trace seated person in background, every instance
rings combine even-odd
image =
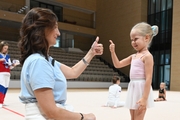
[[[153,101],[165,101],[166,99],[166,92],[165,85],[166,87],[165,83],[161,82],[160,85],[159,93],[158,98]]]
[[[125,103],[121,101],[120,102],[120,97],[121,87],[119,86],[120,84],[120,77],[116,76],[113,76],[112,81],[113,83],[114,84],[109,87],[109,92],[108,99],[105,105],[103,106],[106,107],[110,107],[115,108],[124,106]]]

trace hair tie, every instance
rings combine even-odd
[[[150,28],[152,29],[152,33],[153,37],[157,35],[158,33],[158,26],[154,25]]]

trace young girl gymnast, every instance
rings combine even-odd
[[[130,82],[128,86],[126,104],[125,102],[125,107],[126,107],[130,110],[131,120],[143,120],[146,112],[146,109],[150,107],[154,106],[154,99],[153,101],[151,82],[152,82],[153,66],[154,63],[152,54],[150,53],[148,49],[154,36],[156,36],[158,32],[158,27],[156,26],[152,26],[144,22],[143,22],[136,24],[131,30],[130,35],[131,43],[132,47],[136,50],[136,53],[131,55],[128,57],[120,61],[119,60],[115,52],[115,44],[110,39],[110,44],[109,48],[110,50],[113,63],[116,68],[121,68],[131,64],[130,73]]]
[[[14,60],[17,61],[17,62],[11,62],[11,61],[9,53],[8,55],[8,50],[9,46],[8,42],[4,41],[1,41],[0,44],[0,108],[1,108],[5,105],[4,102],[7,92],[7,91],[9,87],[10,77],[10,73],[11,69],[12,69],[16,66],[18,65],[18,62],[17,64],[18,60]]]
[[[153,101],[166,101],[166,88],[165,90],[166,84],[163,82],[161,82],[160,85],[159,93],[158,94],[158,98]]]

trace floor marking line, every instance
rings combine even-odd
[[[1,107],[11,112],[21,116],[24,117],[25,117],[25,116],[17,112],[12,110],[5,107]]]

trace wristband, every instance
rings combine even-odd
[[[81,118],[80,120],[83,120],[84,118],[83,114],[81,113],[80,112]]]
[[[84,64],[88,66],[89,64],[83,57],[82,61],[83,59]]]

